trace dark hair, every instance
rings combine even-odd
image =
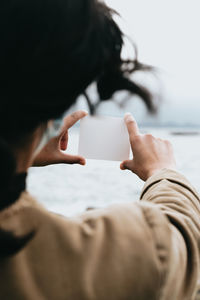
[[[1,0],[0,5],[1,16],[0,21],[0,37],[1,41],[0,54],[0,138],[0,154],[1,160],[12,161],[12,168],[1,168],[0,180],[3,176],[8,179],[4,186],[9,185],[11,178],[10,174],[15,172],[15,165],[11,157],[10,151],[5,151],[5,141],[14,145],[30,133],[40,124],[58,117],[74,103],[79,95],[84,94],[86,89],[92,82],[96,82],[100,100],[109,100],[118,90],[126,90],[141,97],[151,112],[154,108],[150,93],[144,88],[130,80],[130,74],[136,71],[146,69],[143,65],[138,62],[137,57],[133,60],[124,61],[121,57],[121,53],[123,45],[123,34],[113,19],[113,11],[100,1],[94,0],[53,0],[49,1],[39,0]],[[88,99],[92,114],[96,110]]]

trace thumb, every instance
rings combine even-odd
[[[133,171],[134,167],[134,161],[132,160],[125,160],[127,161],[123,161],[120,166],[121,171],[122,170],[127,170],[125,169]]]
[[[84,165],[86,164],[86,160],[83,157],[74,155],[70,155],[63,152],[61,152],[60,155],[60,159],[62,163],[71,164],[77,164]]]

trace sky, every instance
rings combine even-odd
[[[170,122],[191,123],[200,124],[200,117],[198,116],[200,112],[200,21],[199,15],[200,7],[200,0],[106,0],[105,2],[120,13],[121,17],[116,19],[122,29],[137,44],[139,55],[139,59],[143,62],[153,65],[159,69],[158,75],[161,81],[159,85],[161,89],[164,103],[161,113],[161,119],[165,122]],[[130,53],[129,46],[126,46],[126,53]],[[143,118],[143,112],[137,118]]]

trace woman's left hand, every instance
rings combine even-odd
[[[64,152],[67,148],[68,144],[68,131],[74,124],[87,115],[87,112],[83,111],[78,111],[64,118],[60,133],[57,137],[52,138],[44,147],[35,158],[34,161],[33,166],[45,166],[53,164],[61,164],[59,163],[68,164],[76,164],[85,165],[86,163],[85,159],[81,156],[71,155]]]

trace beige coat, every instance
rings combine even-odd
[[[115,300],[152,300],[156,299],[169,300],[189,300],[194,299],[200,268],[199,256],[200,238],[200,209],[199,196],[192,186],[182,175],[170,170],[164,170],[150,178],[143,189],[140,202],[136,202],[111,206],[107,208],[89,211],[76,218],[65,218],[47,211],[25,192],[15,204],[0,213],[0,300]]]

